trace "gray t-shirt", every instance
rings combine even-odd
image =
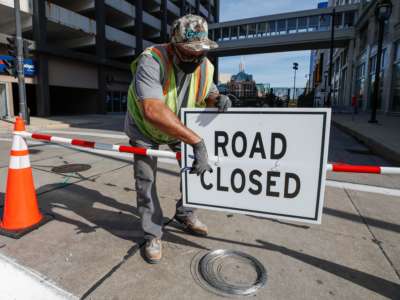
[[[139,100],[150,99],[158,99],[163,102],[163,89],[162,84],[163,80],[162,76],[163,76],[158,63],[154,58],[148,55],[142,55],[138,63],[135,76],[133,79],[135,86],[137,97],[138,95]],[[174,65],[174,69],[177,89],[178,98],[183,100],[181,104],[178,108],[179,111],[181,107],[186,107],[189,90],[189,84],[192,74],[186,74]],[[125,124],[125,133],[132,139],[143,138],[132,117],[127,113]],[[219,92],[216,86],[213,82],[208,95]]]

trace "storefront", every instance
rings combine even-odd
[[[9,115],[8,103],[7,90],[7,84],[4,82],[0,82],[0,119],[3,119],[8,117]]]
[[[18,100],[19,99],[18,92],[18,88],[17,79],[12,76],[9,76],[6,72],[5,61],[10,61],[13,57],[5,55],[0,55],[0,118],[5,119],[12,118],[16,114],[18,114],[19,105]],[[28,109],[33,116],[36,112],[36,102],[35,89],[34,85],[35,83],[34,76],[36,75],[36,71],[35,66],[32,59],[24,59],[24,71],[26,88]]]

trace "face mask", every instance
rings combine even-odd
[[[194,73],[197,68],[202,62],[202,60],[198,62],[180,62],[179,61],[178,66],[185,74],[189,74]]]
[[[175,47],[175,49],[176,57],[174,57],[174,61],[175,61],[177,66],[186,74],[190,74],[194,72],[197,68],[203,61],[206,55],[204,52],[202,56],[194,57],[188,57],[181,53],[178,48]]]

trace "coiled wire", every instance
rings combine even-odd
[[[260,288],[266,284],[267,278],[267,272],[263,265],[255,258],[245,253],[239,251],[219,249],[208,253],[201,258],[198,263],[198,272],[204,282],[214,289],[224,294],[235,295],[250,295],[255,293]],[[227,260],[239,262],[252,267],[256,274],[256,278],[253,282],[245,284],[239,283],[231,283],[226,280],[221,272],[224,264]]]

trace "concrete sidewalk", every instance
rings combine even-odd
[[[356,138],[370,148],[373,152],[394,163],[400,166],[400,116],[380,115],[377,116],[378,124],[367,123],[370,118],[370,114],[361,113],[354,116],[351,114],[332,114],[332,120],[333,124]]]
[[[171,219],[174,214],[175,203],[179,196],[178,191],[179,168],[175,165],[159,163],[158,190],[167,225],[164,237],[164,259],[159,265],[149,265],[142,259],[141,250],[143,243],[136,204],[136,193],[133,187],[132,164],[130,160],[113,159],[64,149],[51,157],[34,158],[49,150],[46,146],[36,146],[35,150],[44,150],[32,155],[32,166],[40,205],[43,210],[53,215],[55,219],[17,241],[0,235],[0,254],[7,256],[26,268],[34,270],[68,293],[83,299],[224,299],[203,288],[192,274],[193,263],[199,256],[212,249],[237,249],[254,256],[266,267],[268,274],[267,286],[250,299],[397,299],[400,294],[400,225],[398,215],[400,204],[398,197],[379,195],[328,187],[322,225],[297,224],[250,216],[201,210],[198,215],[209,225],[210,235],[205,238],[188,235]],[[90,169],[78,173],[58,174],[51,171],[54,166],[83,162],[90,165]],[[0,199],[4,198],[7,167],[0,167]],[[233,265],[228,274],[238,274],[238,266]]]

